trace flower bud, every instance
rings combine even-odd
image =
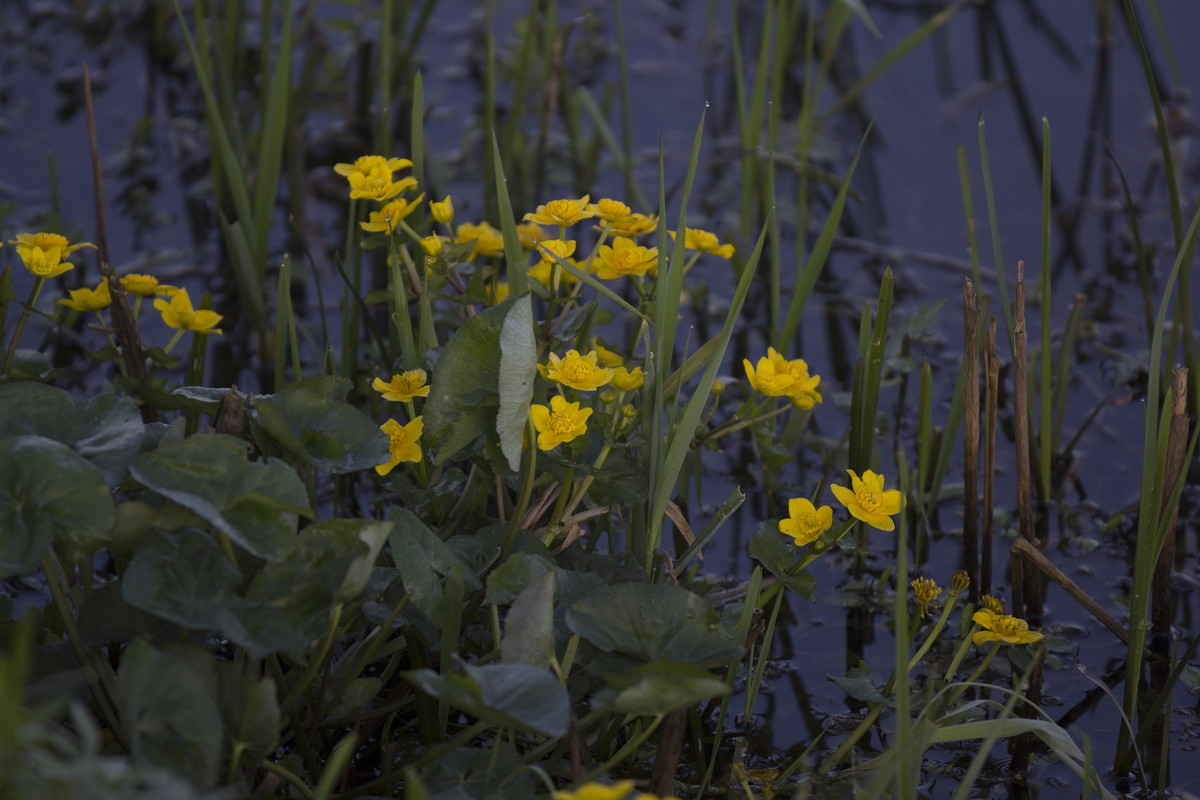
[[[636,415],[637,411],[633,404],[626,404],[621,407],[621,411],[622,415],[626,418],[631,418]]]
[[[952,577],[949,593],[953,596],[957,597],[969,588],[970,584],[969,578],[966,572],[960,569],[955,571]]]
[[[718,379],[715,379],[711,389],[711,393],[718,396],[723,393],[726,387],[724,382]]]
[[[610,390],[605,390],[599,395],[599,399],[606,404],[611,404],[616,400],[616,396],[614,392]]]

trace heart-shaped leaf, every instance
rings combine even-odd
[[[479,667],[465,665],[466,674],[441,675],[427,669],[405,672],[403,676],[427,694],[494,725],[560,738],[566,734],[571,712],[569,696],[557,679],[548,671],[523,664],[492,664]]]
[[[330,395],[345,392],[342,383],[321,383],[322,390],[302,386],[254,400],[250,408],[264,431],[281,447],[302,463],[310,464],[329,474],[341,474],[370,468],[387,461],[389,454],[387,437],[372,420],[356,408]]]

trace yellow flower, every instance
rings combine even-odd
[[[1027,621],[1012,616],[997,614],[987,609],[982,609],[973,615],[972,620],[985,629],[974,634],[973,639],[974,644],[979,645],[984,643],[997,641],[1009,644],[1025,644],[1037,642],[1043,639],[1043,634],[1029,630]]]
[[[17,234],[16,240],[9,240],[9,244],[13,244],[30,248],[38,247],[45,251],[57,246],[64,257],[84,247],[96,248],[95,244],[84,242],[71,245],[65,237],[56,233],[40,232],[35,234],[21,233]]]
[[[181,288],[169,285],[160,284],[157,288],[155,294],[159,296],[173,297],[181,291],[183,291]]]
[[[884,477],[869,470],[865,471],[861,479],[853,470],[847,470],[852,482],[852,490],[835,484],[830,487],[838,501],[856,518],[879,530],[890,531],[894,530],[894,522],[890,517],[898,513],[902,506],[902,494],[897,490],[884,490]]]
[[[983,595],[980,599],[981,606],[995,615],[1003,615],[1005,612],[1005,604],[1003,599],[992,595]]]
[[[356,173],[368,177],[374,169],[387,170],[389,176],[396,171],[403,168],[412,166],[412,162],[408,159],[394,158],[386,159],[382,156],[371,155],[359,157],[353,164],[340,163],[335,165],[334,169],[337,174],[347,177]]]
[[[162,313],[164,323],[172,328],[189,330],[203,334],[220,334],[221,330],[213,328],[223,317],[210,310],[194,310],[186,289],[181,289],[168,300],[160,299],[154,300],[154,307]]]
[[[592,341],[593,349],[597,352],[600,365],[607,367],[618,367],[624,365],[624,358],[620,353],[607,348],[600,344],[596,337],[592,337]]]
[[[386,167],[375,166],[369,173],[353,172],[347,177],[351,187],[350,198],[355,199],[371,199],[382,203],[387,201],[404,191],[416,186],[416,180],[410,177],[397,182],[392,182],[392,172]]]
[[[549,407],[538,404],[531,405],[531,413],[535,428],[538,432],[538,447],[547,452],[562,443],[569,442],[587,431],[586,421],[593,411],[589,408],[580,409],[579,402],[569,403],[561,396],[556,395],[551,398]]]
[[[556,225],[567,226],[572,225],[581,220],[595,215],[587,206],[590,197],[586,195],[578,200],[565,199],[552,201],[544,205],[538,206],[536,212],[527,213],[522,220],[535,222],[542,225]]]
[[[555,257],[566,259],[572,255],[575,251],[577,242],[573,241],[565,241],[558,239],[544,240],[539,243],[538,251],[542,261],[550,263],[555,263]]]
[[[449,224],[453,219],[454,213],[454,209],[451,197],[448,194],[442,202],[430,201],[431,214],[438,223]]]
[[[383,206],[378,212],[369,212],[369,222],[359,223],[363,230],[376,233],[385,232],[389,233],[394,230],[400,221],[413,212],[424,198],[424,193],[410,203],[404,197],[392,201]]]
[[[592,215],[613,223],[626,221],[633,213],[629,206],[622,202],[609,199],[601,199],[597,204],[588,204],[587,209]]]
[[[381,430],[388,436],[390,457],[386,463],[374,466],[380,476],[386,475],[399,464],[403,462],[420,462],[424,456],[418,443],[423,431],[423,417],[418,416],[406,425],[401,425],[393,419],[389,419],[381,426]]]
[[[719,379],[715,379],[712,385],[711,389],[711,393],[718,396],[723,393],[726,387],[725,383]]]
[[[550,238],[550,235],[537,223],[530,222],[528,223],[522,223],[517,225],[517,231],[520,242],[523,249],[528,250],[534,249],[537,243]]]
[[[812,408],[814,404],[823,402],[823,398],[817,389],[820,383],[820,376],[809,376],[807,363],[802,359],[787,360],[773,348],[768,348],[768,357],[778,374],[787,374],[793,377],[793,381],[787,388],[785,392],[795,406],[805,410]]]
[[[611,235],[623,237],[634,237],[655,230],[658,224],[658,216],[634,213],[620,221],[614,221],[609,229]],[[602,229],[596,226],[596,230]]]
[[[488,289],[489,297],[494,297],[494,303],[498,304],[506,300],[509,294],[509,287],[507,283],[498,281],[494,283],[494,290],[492,284],[489,284]]]
[[[597,368],[597,352],[593,351],[583,357],[575,350],[571,350],[561,359],[552,352],[548,354],[549,365],[537,365],[544,378],[583,391],[593,391],[609,383],[613,377],[614,369]]]
[[[120,278],[120,282],[127,293],[140,297],[148,297],[158,295],[160,287],[158,280],[152,276],[137,274],[130,274]]]
[[[456,230],[455,242],[461,243],[475,240],[475,246],[469,258],[474,258],[480,255],[487,256],[497,256],[503,253],[504,245],[501,233],[485,221],[478,224],[470,223],[460,224]]]
[[[685,248],[713,254],[726,259],[731,258],[735,251],[733,244],[720,244],[718,237],[713,233],[699,229],[687,228],[685,236]],[[675,232],[669,232],[672,239],[676,236]]]
[[[545,260],[541,260],[527,270],[527,275],[537,280],[549,289],[552,284],[552,278],[553,264]],[[578,282],[578,278],[565,270],[560,270],[560,284],[574,284]],[[567,262],[578,268],[582,269],[575,260],[567,258]]]
[[[927,612],[930,607],[936,608],[938,606],[937,599],[941,589],[932,579],[924,578],[919,578],[912,581],[911,585],[920,610],[921,618],[927,617]]]
[[[426,384],[427,376],[424,370],[419,368],[392,376],[388,383],[376,377],[372,384],[373,388],[382,394],[384,399],[397,402],[409,402],[415,397],[429,397],[430,387]]]
[[[820,535],[831,527],[833,516],[832,508],[827,505],[818,508],[806,498],[794,498],[789,501],[789,517],[780,521],[779,528],[781,532],[793,538],[798,546],[804,546],[816,540]]]
[[[18,245],[17,252],[28,271],[36,277],[46,279],[55,277],[73,268],[72,264],[62,260],[62,249],[56,246],[45,250],[37,246]]]
[[[111,303],[110,291],[107,279],[102,279],[100,283],[95,290],[82,288],[70,291],[70,299],[60,299],[57,303],[81,312],[93,312],[107,308]]]
[[[657,265],[658,248],[647,248],[639,246],[630,238],[619,238],[614,240],[613,246],[603,245],[599,248],[598,259],[594,269],[598,277],[605,281],[625,276],[641,276]]]
[[[555,800],[621,800],[627,796],[635,783],[631,780],[625,780],[612,785],[607,785],[596,782],[589,782],[572,792],[555,791],[553,796]]]
[[[422,248],[427,256],[435,256],[442,251],[446,238],[435,234],[423,238],[420,243]]]
[[[635,366],[630,372],[623,366],[615,368],[613,376],[610,380],[610,384],[618,390],[626,392],[639,388],[644,384],[644,374],[640,368]]]
[[[777,372],[775,364],[768,357],[761,357],[756,369],[747,358],[743,360],[748,380],[752,387],[757,391],[768,397],[774,397],[784,395],[794,379],[790,374]]]

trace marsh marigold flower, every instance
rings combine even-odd
[[[612,246],[602,245],[599,249],[597,261],[594,267],[597,276],[603,280],[610,280],[626,276],[642,276],[657,265],[658,248],[647,248],[637,245],[632,239],[619,238],[614,241]]]
[[[655,230],[658,224],[658,216],[634,213],[619,221],[613,221],[609,228],[609,233],[615,236],[631,238]],[[596,230],[602,229],[596,226]]]
[[[981,609],[972,616],[973,621],[985,629],[974,634],[973,641],[975,645],[998,641],[1008,644],[1028,644],[1043,640],[1042,633],[1030,631],[1027,621],[1008,615],[997,614],[988,609]]]
[[[724,392],[726,387],[725,383],[719,379],[715,379],[711,388],[711,393],[718,396]]]
[[[847,509],[852,516],[879,530],[892,531],[895,526],[891,517],[899,512],[902,506],[902,494],[897,490],[884,490],[884,477],[869,470],[865,471],[861,479],[853,470],[847,470],[853,486],[849,489],[835,484],[830,487],[838,501]]]
[[[99,285],[94,289],[82,288],[70,291],[70,298],[59,299],[57,303],[81,312],[97,312],[106,308],[111,304],[110,290],[107,279],[102,279]]]
[[[632,404],[624,404],[620,409],[623,416],[628,419],[636,415],[637,411],[636,407]]]
[[[624,358],[620,353],[607,348],[600,343],[595,336],[592,340],[593,349],[597,352],[600,365],[607,367],[618,367],[624,365]]]
[[[789,386],[795,381],[791,374],[778,372],[774,363],[768,357],[761,357],[758,362],[757,368],[747,359],[742,360],[750,384],[757,391],[768,397],[773,397],[785,395]]]
[[[390,381],[386,382],[379,378],[375,378],[372,384],[372,388],[381,393],[384,399],[396,402],[409,402],[416,397],[429,397],[430,387],[426,384],[427,376],[425,370],[419,368],[391,376]]]
[[[587,782],[572,792],[558,791],[554,792],[554,800],[623,800],[630,792],[634,784],[633,780],[624,780],[611,785],[602,784],[597,782]]]
[[[120,282],[127,293],[140,297],[150,297],[158,294],[160,285],[158,279],[152,276],[139,274],[130,274],[120,278]]]
[[[549,363],[545,365],[536,365],[544,378],[581,391],[594,391],[610,382],[615,374],[613,369],[601,368],[597,366],[598,354],[594,351],[582,356],[575,350],[571,350],[561,359],[552,352],[548,354]]]
[[[565,199],[552,201],[544,205],[538,206],[535,212],[524,214],[523,221],[547,225],[568,226],[573,225],[583,219],[593,217],[594,213],[588,207],[589,196],[585,196],[577,200]]]
[[[937,598],[940,593],[941,589],[932,579],[924,578],[917,578],[910,583],[920,610],[921,618],[927,616],[928,609],[938,607]]]
[[[616,368],[612,377],[609,382],[612,386],[621,391],[627,392],[641,387],[644,383],[644,374],[640,368],[635,366],[630,372],[623,366]]]
[[[807,363],[802,359],[788,360],[772,348],[768,348],[768,358],[774,366],[777,374],[789,374],[793,379],[784,392],[795,406],[804,410],[812,408],[814,404],[823,402],[822,396],[817,389],[820,383],[820,376],[810,376]]]
[[[52,278],[74,268],[71,263],[62,260],[62,250],[58,247],[52,247],[46,250],[36,246],[30,246],[18,245],[17,252],[27,270],[36,277],[46,279]]]
[[[169,299],[156,299],[153,306],[162,313],[164,323],[172,328],[189,330],[203,334],[220,334],[221,330],[214,327],[223,317],[210,310],[194,310],[186,289],[181,289]]]
[[[549,407],[538,404],[531,405],[531,414],[535,428],[538,432],[538,446],[541,450],[548,451],[562,443],[569,442],[587,431],[586,422],[593,410],[589,408],[581,409],[579,402],[569,403],[561,396],[556,395],[551,398]]]
[[[401,220],[413,212],[424,198],[424,193],[410,203],[405,198],[400,198],[387,203],[377,212],[369,212],[369,221],[359,223],[363,230],[376,233],[389,233],[393,231]]]
[[[983,609],[987,610],[997,616],[1005,614],[1005,604],[1003,599],[992,595],[983,595],[980,599],[980,603]]]
[[[381,430],[388,436],[390,458],[386,463],[374,466],[379,476],[385,476],[400,463],[407,462],[420,462],[424,456],[418,443],[423,431],[423,417],[419,416],[405,425],[400,425],[395,419],[389,419],[381,426]]]
[[[527,270],[527,275],[535,279],[548,288],[552,287],[553,271],[553,262],[541,260]],[[567,271],[560,269],[560,285],[578,283],[579,279]],[[567,262],[580,269],[583,268],[574,260],[566,257]]]
[[[732,244],[721,244],[717,236],[710,232],[699,229],[687,228],[685,235],[685,248],[695,250],[716,255],[727,260],[733,256],[735,249]],[[674,241],[676,232],[669,232],[670,236]]]
[[[431,214],[436,221],[443,224],[448,224],[453,220],[454,214],[454,209],[451,197],[448,194],[442,202],[430,201]]]
[[[789,517],[780,521],[779,526],[780,531],[793,539],[798,546],[804,546],[816,540],[820,535],[831,527],[833,516],[832,508],[827,505],[818,508],[806,498],[795,498],[790,500],[788,505]]]
[[[387,170],[389,176],[397,170],[412,166],[412,162],[408,159],[396,158],[385,159],[383,156],[369,155],[358,158],[352,164],[344,163],[335,164],[334,170],[337,174],[347,177],[355,173],[367,176],[375,169]]]
[[[957,597],[970,587],[970,579],[965,570],[960,569],[953,572],[949,592],[952,596]]]
[[[39,232],[34,234],[22,233],[17,234],[16,240],[9,240],[9,244],[14,244],[19,247],[40,247],[43,251],[47,251],[51,248],[55,247],[59,248],[61,255],[64,257],[82,248],[87,247],[95,249],[97,245],[87,242],[82,242],[72,245],[67,238],[59,234],[46,232]]]
[[[475,246],[469,258],[474,258],[480,255],[487,256],[497,256],[503,253],[504,245],[501,232],[485,221],[477,224],[473,223],[462,223],[456,228],[455,240],[458,244],[474,240]]]
[[[375,167],[367,174],[352,172],[348,177],[351,190],[350,198],[355,199],[368,199],[383,203],[398,195],[408,189],[416,186],[416,180],[410,177],[393,183],[391,171],[385,167]]]
[[[542,261],[547,262],[552,264],[556,262],[556,257],[565,259],[573,255],[576,249],[577,244],[575,240],[565,241],[558,239],[544,240],[539,243],[538,251]]]
[[[526,250],[531,250],[535,248],[538,243],[552,237],[550,236],[541,225],[533,222],[521,223],[517,225],[517,231],[521,246]]]
[[[446,238],[435,234],[423,238],[420,242],[422,248],[426,255],[431,257],[441,253]]]
[[[593,216],[598,217],[606,221],[613,223],[624,221],[632,215],[632,209],[623,202],[605,198],[594,204],[589,204],[586,209],[591,212]]]

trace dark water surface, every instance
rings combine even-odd
[[[1142,237],[1162,245],[1152,267],[1156,294],[1171,264],[1170,226],[1152,110],[1137,56],[1116,4],[1109,47],[1101,47],[1094,0],[1003,0],[984,7],[968,6],[865,93],[858,115],[839,118],[819,143],[825,167],[843,175],[866,120],[875,114],[874,135],[853,182],[863,201],[851,204],[837,247],[802,322],[802,354],[827,383],[816,426],[832,445],[843,435],[861,303],[874,300],[884,266],[896,270],[894,329],[926,302],[947,300],[936,322],[910,353],[934,364],[935,423],[944,423],[961,349],[961,281],[970,261],[955,147],[963,142],[971,168],[984,286],[1000,314],[977,148],[977,116],[984,114],[1009,282],[1018,258],[1030,264],[1030,343],[1039,342],[1040,118],[1051,121],[1056,192],[1052,312],[1057,338],[1075,293],[1087,295],[1086,324],[1067,393],[1066,439],[1116,387],[1115,399],[1080,438],[1061,498],[1049,511],[1046,554],[1114,615],[1122,619],[1130,569],[1132,524],[1114,517],[1137,509],[1144,387],[1129,375],[1149,350],[1141,297],[1118,180],[1102,144],[1107,140],[1141,204]],[[164,70],[147,30],[170,5],[94,2],[83,15],[67,2],[0,2],[0,202],[13,199],[19,208],[2,222],[6,238],[51,206],[45,151],[53,148],[62,216],[91,238],[93,208],[78,62],[87,59],[98,82],[98,124],[109,208],[107,241],[113,262],[203,290],[215,271],[219,235],[207,210],[203,124],[186,57]],[[738,146],[726,2],[627,0],[625,8],[633,104],[632,129],[642,190],[653,196],[660,135],[669,185],[684,175],[693,128],[707,107],[704,153],[688,221],[738,243]],[[780,617],[769,680],[749,719],[751,754],[798,753],[824,728],[827,746],[856,725],[858,707],[824,677],[856,664],[859,650],[876,673],[886,673],[895,653],[888,618],[858,605],[848,565],[828,557],[816,566],[819,600],[813,605],[790,596]],[[459,221],[480,218],[481,3],[445,0],[437,6],[417,57],[424,76],[432,181],[455,198]],[[1097,765],[1112,764],[1118,712],[1074,667],[1076,660],[1100,676],[1124,664],[1124,647],[1069,597],[1051,586],[1044,616],[1056,642],[1045,680],[1046,711],[1092,738]],[[349,83],[307,119],[308,168],[303,217],[327,294],[341,295],[330,257],[344,236],[344,207],[327,202],[340,188],[327,165],[356,155],[338,111],[352,92]],[[738,482],[749,491],[747,502],[707,551],[706,572],[744,579],[753,569],[744,546],[770,512],[748,466],[756,461],[749,441],[726,440],[724,452],[706,454],[702,507],[706,518]],[[1178,65],[1169,65],[1141,2],[1142,29],[1174,102],[1173,129],[1184,197],[1195,198],[1199,167],[1185,89],[1200,76],[1200,1],[1158,0]],[[860,73],[943,4],[889,0],[867,3],[883,35],[877,41],[856,22],[839,59]],[[1198,701],[1180,685],[1171,722],[1172,787],[1200,793]],[[1003,592],[1015,497],[1010,396],[1002,388],[997,487],[996,589]],[[606,81],[617,76],[609,4],[564,1],[558,22],[571,19],[594,52],[580,63]],[[1188,556],[1174,582],[1182,647],[1190,640],[1197,599],[1195,488],[1188,486],[1181,509],[1181,536]],[[917,372],[899,410],[900,385],[885,388],[879,407],[892,422],[881,438],[881,470],[894,480],[893,434],[912,460],[915,455]],[[741,377],[740,359],[764,354],[768,296],[765,285],[754,288],[727,372]],[[957,749],[930,750],[928,794],[946,797],[968,762]],[[254,388],[257,375],[240,358],[245,343],[226,341],[208,380]],[[702,259],[690,276],[718,309],[733,290],[728,262]],[[785,221],[784,286],[794,263],[795,182],[781,171],[776,206]],[[332,5],[319,14],[325,45],[342,58],[353,44],[332,22],[366,13],[365,5]],[[960,558],[960,539],[949,533],[936,538],[924,573],[946,585]],[[795,495],[808,494],[823,474],[821,453],[805,449],[784,476]],[[1049,795],[1080,784],[1062,765],[1041,761],[1030,771],[1030,785]],[[741,3],[740,22],[750,82],[763,4]],[[502,57],[526,3],[499,2],[492,25]],[[971,796],[1004,795],[1006,750],[999,746],[988,778]],[[895,538],[875,532],[868,578],[894,562]],[[604,165],[592,197],[624,194],[618,170]],[[569,176],[549,170],[541,202],[571,193]],[[943,501],[937,524],[948,532],[961,527],[959,501]],[[781,149],[794,146],[794,97],[785,108]],[[150,322],[148,344],[165,344],[168,332]],[[628,334],[618,324],[605,331],[617,342]],[[282,208],[273,243],[284,245]],[[555,123],[550,144],[562,145],[561,123]],[[957,454],[948,480],[962,480]],[[698,321],[693,343],[707,335]]]

